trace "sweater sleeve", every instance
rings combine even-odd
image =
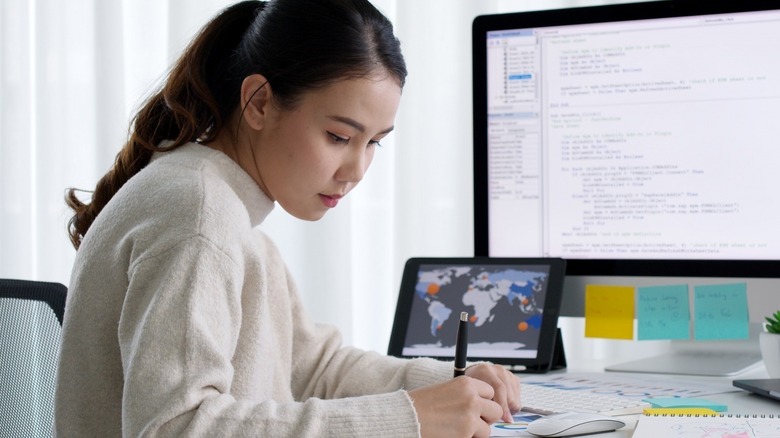
[[[293,313],[294,340],[293,347],[295,354],[293,365],[293,393],[296,398],[301,400],[313,397],[330,399],[384,393],[401,389],[408,390],[440,382],[452,377],[452,363],[423,358],[417,359],[400,359],[341,345],[341,337],[336,327],[314,323],[304,311],[291,276],[288,272],[288,289],[291,294]]]
[[[329,363],[317,365],[312,361],[302,360],[298,370],[293,370],[293,385],[298,386],[298,379],[308,374],[314,383],[310,393],[293,402],[237,399],[231,392],[234,372],[232,361],[239,335],[243,271],[228,256],[206,239],[196,236],[162,254],[140,261],[130,268],[130,281],[118,329],[122,363],[125,378],[122,403],[124,436],[308,436],[369,436],[418,437],[419,430],[413,405],[402,387],[423,384],[435,376],[428,366],[402,366],[394,360],[337,347],[338,337],[327,331],[317,335],[317,328],[309,323],[300,330],[303,337],[296,349],[314,348],[319,352],[306,357],[320,357]],[[367,383],[346,383],[351,379],[367,379],[367,374],[356,370],[364,365],[371,365],[376,375]],[[327,347],[314,347],[324,337]],[[392,382],[383,382],[385,376],[391,376]],[[323,398],[354,396],[329,400]]]
[[[400,359],[341,345],[341,336],[333,326],[313,323],[306,315],[299,301],[295,299],[295,330],[294,349],[297,353],[293,366],[293,392],[298,399],[317,397],[330,399],[370,394],[378,394],[401,389],[409,390],[440,382],[452,377],[452,363],[425,358],[413,359]]]

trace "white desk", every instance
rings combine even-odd
[[[584,318],[572,317],[561,317],[558,324],[561,329],[568,369],[552,373],[603,373],[606,377],[614,373],[605,371],[604,367],[638,359],[649,358],[666,353],[670,350],[670,341],[638,341],[585,338]],[[734,387],[732,392],[703,396],[708,400],[728,406],[727,413],[742,414],[780,414],[780,402],[756,395]],[[682,378],[688,381],[699,381],[705,384],[720,384],[732,388],[731,382],[736,379],[755,379],[768,377],[764,367],[760,366],[746,372],[728,377],[683,376],[664,374],[626,373],[615,373],[618,376],[631,376],[635,378],[646,378],[650,381],[660,382]],[[604,438],[631,438],[640,415],[627,415],[618,417],[627,423],[625,427],[613,432],[594,434],[589,436]],[[525,376],[519,373],[521,379]]]
[[[780,403],[739,389],[735,388],[734,392],[719,394],[708,395],[702,398],[728,406],[727,413],[744,414],[765,414],[769,413],[776,414],[780,413]],[[714,377],[680,376],[687,380],[701,381],[703,383],[717,383],[731,385],[731,381],[735,379],[764,378],[768,377],[764,368],[760,368],[734,376],[726,377]],[[566,371],[558,371],[554,373],[584,373],[603,372],[604,366],[613,363],[600,360],[578,360],[570,364]],[[630,438],[633,432],[640,415],[628,415],[618,417],[627,423],[625,427],[613,432],[594,434],[590,436],[605,438]],[[654,381],[674,380],[675,376],[671,375],[657,374],[631,373],[634,377],[646,376]],[[619,373],[616,375],[629,375],[623,373]],[[606,371],[606,375],[612,374]],[[521,380],[524,375],[520,374]]]

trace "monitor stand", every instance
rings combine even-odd
[[[758,335],[763,329],[763,325],[750,323],[749,339],[741,340],[717,341],[672,341],[671,352],[659,356],[649,357],[638,360],[605,367],[605,371],[711,376],[732,376],[752,370],[763,365],[758,340]]]

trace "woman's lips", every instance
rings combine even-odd
[[[329,208],[333,208],[336,207],[339,201],[342,197],[342,195],[331,195],[319,194],[320,198],[324,205]]]

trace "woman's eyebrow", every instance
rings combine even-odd
[[[329,119],[346,124],[354,128],[363,134],[366,130],[366,127],[364,125],[357,121],[348,117],[341,116],[335,115],[327,116]],[[390,132],[394,129],[394,126],[390,126],[390,127],[378,133],[381,134],[386,134]]]

